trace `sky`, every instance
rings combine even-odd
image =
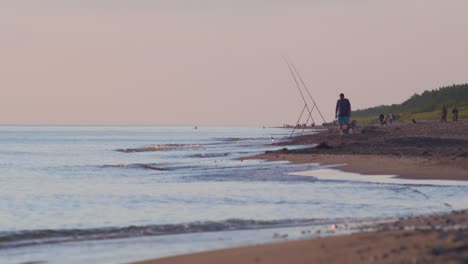
[[[0,124],[94,125],[238,125],[267,126],[295,123],[304,105],[283,58],[287,56],[297,67],[327,121],[333,120],[336,100],[342,91],[349,98],[354,109],[402,102],[413,94],[451,84],[468,82],[468,1],[464,0],[288,0],[159,0],[0,0]]]

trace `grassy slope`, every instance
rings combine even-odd
[[[402,121],[410,121],[411,119],[422,120],[439,120],[441,117],[441,110],[443,105],[446,105],[448,109],[448,115],[447,119],[451,120],[452,116],[451,112],[454,105],[458,106],[460,119],[468,117],[468,84],[462,85],[455,85],[448,87],[444,87],[434,90],[425,92],[420,95],[416,94],[406,101],[401,104],[388,105],[384,105],[355,111],[352,118],[361,123],[367,123],[376,121],[380,112],[387,114],[391,111]]]

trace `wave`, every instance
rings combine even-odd
[[[171,170],[170,168],[166,168],[158,166],[158,164],[146,164],[140,163],[142,164],[126,164],[108,165],[103,165],[102,168],[122,168],[141,169],[146,169],[160,171],[167,171]]]
[[[153,145],[139,148],[137,148],[117,149],[116,151],[125,153],[146,152],[168,151],[174,150],[185,149],[192,149],[199,148],[203,145],[197,144],[161,144],[157,145]]]
[[[308,219],[290,219],[265,221],[257,220],[229,219],[224,221],[216,221],[196,222],[181,224],[153,225],[105,228],[87,229],[30,230],[9,232],[0,232],[0,249],[20,247],[37,245],[94,240],[112,239],[136,237],[169,235],[176,234],[224,231],[272,228],[313,225],[324,224],[332,220]],[[335,218],[334,223],[337,223]]]
[[[188,156],[188,157],[199,158],[208,158],[221,157],[225,157],[230,155],[230,153],[199,153],[201,154],[196,154]]]
[[[225,142],[232,142],[249,141],[262,139],[264,138],[248,138],[232,137],[229,137],[225,138],[215,138],[215,140]],[[265,139],[267,139],[266,137]]]

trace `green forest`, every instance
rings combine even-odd
[[[401,104],[386,105],[382,105],[370,108],[357,110],[353,112],[353,119],[363,122],[370,122],[378,119],[378,115],[381,113],[387,115],[392,111],[396,118],[397,119],[404,121],[412,120],[413,119],[421,121],[426,120],[440,120],[441,116],[441,110],[444,105],[447,107],[449,113],[448,117],[450,120],[452,116],[451,112],[453,107],[457,106],[460,112],[460,118],[468,117],[468,84],[462,84],[439,88],[430,91],[426,91],[420,94],[415,94]]]

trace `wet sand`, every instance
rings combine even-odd
[[[365,174],[397,175],[404,178],[419,179],[468,180],[468,121],[443,123],[435,122],[412,124],[396,124],[387,128],[372,127],[360,128],[357,134],[344,135],[341,139],[336,129],[324,131],[318,134],[296,137],[287,142],[277,143],[279,150],[252,157],[249,159],[285,160],[295,163],[318,163],[324,165],[347,164],[339,167],[340,170]],[[141,262],[141,264],[220,263],[269,263],[273,264],[286,263],[290,264],[303,263],[461,263],[468,263],[468,211],[440,215],[409,217],[396,222],[374,226],[372,232],[360,232],[350,235],[339,236],[254,246],[179,256]],[[312,143],[318,147],[295,150],[280,149],[287,144],[307,145]]]
[[[468,211],[462,211],[444,215],[426,216],[413,217],[400,220],[394,223],[381,224],[374,227],[377,231],[359,233],[348,235],[287,242],[230,249],[172,257],[140,262],[137,264],[214,264],[223,263],[227,264],[248,263],[288,264],[319,263],[339,264],[344,263],[439,263],[443,264],[452,263],[468,263]]]
[[[466,159],[456,159],[454,160],[445,158],[429,159],[413,157],[412,158],[402,157],[363,155],[353,155],[349,154],[337,155],[311,154],[268,153],[256,156],[255,158],[264,159],[272,161],[286,160],[295,163],[318,163],[322,165],[340,165],[333,168],[344,171],[358,173],[366,175],[394,175],[401,178],[412,179],[463,180],[468,180],[468,163]]]

